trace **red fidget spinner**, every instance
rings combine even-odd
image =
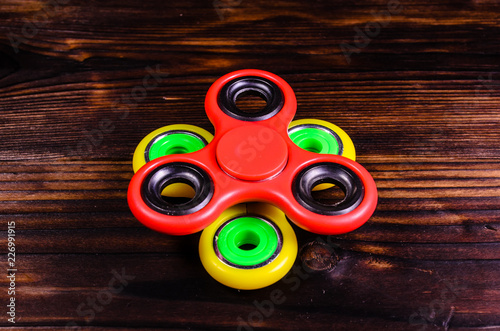
[[[192,153],[167,155],[155,159],[142,166],[132,178],[128,192],[128,202],[131,210],[137,219],[147,226],[157,231],[174,235],[192,234],[206,228],[231,206],[248,202],[265,202],[280,208],[291,221],[305,230],[320,234],[340,234],[354,230],[366,222],[375,210],[377,202],[377,191],[375,183],[368,171],[356,162],[339,155],[313,153],[297,146],[289,137],[288,127],[296,112],[296,98],[290,86],[281,78],[271,73],[259,70],[241,70],[227,74],[216,81],[210,88],[206,96],[205,107],[207,115],[215,128],[215,136],[205,147]],[[342,201],[330,205],[316,201],[311,194],[314,187],[324,183],[336,185],[344,191],[345,197]],[[177,183],[187,184],[194,189],[194,197],[187,202],[171,203],[162,198],[161,192],[168,186]],[[255,94],[266,100],[266,107],[255,113],[246,113],[236,106],[237,97],[245,94]]]

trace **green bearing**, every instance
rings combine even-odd
[[[199,150],[206,146],[206,141],[196,135],[182,132],[177,132],[158,136],[151,144],[147,150],[148,151],[147,155],[150,161],[162,156],[176,154],[184,154],[194,152]]]
[[[275,228],[265,221],[256,217],[249,217],[245,216],[230,221],[224,225],[218,234],[216,234],[216,247],[222,258],[232,265],[245,267],[254,266],[264,263],[272,257],[278,249],[280,240]]]
[[[312,127],[308,127],[302,128],[299,126],[291,129],[289,134],[290,138],[295,144],[301,148],[311,152],[323,154],[334,154],[338,155],[341,148],[338,141],[335,136],[328,132],[324,130],[318,128]]]

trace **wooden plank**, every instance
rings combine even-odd
[[[500,328],[500,175],[499,4],[496,0],[427,2],[416,0],[343,1],[146,1],[10,0],[0,2],[0,225],[0,247],[7,247],[7,223],[15,222],[18,269],[16,277],[17,320],[15,330],[62,330],[70,322],[91,330],[317,330],[496,330]],[[197,254],[198,234],[182,237],[165,236],[147,229],[133,217],[125,200],[128,184],[133,174],[130,160],[137,143],[148,133],[161,126],[178,123],[193,124],[214,132],[204,112],[204,99],[208,88],[221,75],[241,68],[259,68],[276,73],[289,82],[296,94],[298,105],[296,118],[318,118],[337,124],[353,138],[359,162],[371,172],[379,190],[379,204],[373,217],[360,229],[340,236],[318,236],[294,227],[301,247],[316,241],[331,243],[341,260],[331,272],[305,271],[300,254],[291,273],[273,286],[255,291],[237,291],[220,285],[205,273]],[[108,292],[114,270],[135,277],[118,293]],[[153,71],[156,83],[141,96],[133,95]],[[99,295],[110,302],[91,308],[86,303]],[[273,293],[281,293],[282,301],[267,310]],[[8,292],[0,289],[0,303],[9,300]],[[2,318],[0,329],[9,329],[13,325]],[[356,46],[352,54],[345,53],[347,44]],[[5,290],[11,282],[3,277],[0,283]],[[76,311],[83,302],[86,313]]]
[[[264,300],[269,300],[272,291],[282,291],[283,302],[275,305],[269,315],[263,318],[262,328],[282,327],[286,330],[298,330],[308,327],[309,323],[319,326],[334,320],[340,328],[368,326],[379,327],[389,322],[404,329],[412,315],[426,317],[425,324],[434,329],[445,326],[483,326],[500,323],[499,317],[498,273],[500,265],[497,261],[409,261],[352,253],[346,253],[331,273],[311,273],[298,264],[290,274],[272,288],[241,292],[227,288],[217,283],[206,274],[194,253],[177,255],[151,254],[123,255],[94,254],[76,255],[51,254],[37,255],[21,255],[19,259],[23,267],[18,282],[20,304],[19,312],[26,324],[75,321],[78,325],[87,325],[85,318],[93,314],[82,312],[90,309],[85,303],[78,316],[76,309],[87,297],[96,298],[99,292],[106,293],[114,270],[124,277],[127,284],[122,291],[111,296],[108,304],[96,306],[103,308],[102,313],[97,311],[88,325],[107,325],[118,319],[124,325],[188,327],[201,328],[206,314],[216,317],[212,328],[235,329],[242,320],[258,321],[258,314],[251,315]],[[459,278],[455,271],[457,267],[464,267]],[[413,327],[421,326],[416,321],[424,322],[415,318]],[[402,276],[407,282],[400,282]],[[159,312],[152,318],[152,312]]]

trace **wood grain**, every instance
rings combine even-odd
[[[18,269],[16,329],[61,330],[69,323],[91,330],[161,329],[178,330],[493,330],[500,329],[500,71],[500,4],[494,0],[424,1],[254,1],[152,1],[10,0],[0,3],[0,233],[0,248],[7,252],[7,223],[15,221]],[[165,236],[143,227],[129,211],[125,194],[132,174],[131,156],[139,140],[158,127],[175,123],[193,124],[214,132],[204,112],[204,97],[211,84],[221,75],[244,67],[268,70],[282,76],[294,88],[298,103],[296,118],[319,118],[342,127],[354,140],[359,162],[371,172],[379,190],[379,205],[369,223],[349,234],[326,237],[308,233],[294,226],[301,246],[313,242],[328,242],[341,259],[331,272],[308,272],[298,259],[291,273],[274,285],[257,291],[235,291],[217,283],[204,271],[197,254],[198,234],[184,237]],[[108,292],[113,271],[132,277],[119,293]],[[0,303],[8,302],[8,278],[0,278]],[[156,85],[137,95],[150,73],[156,72]],[[88,312],[87,300],[98,300],[98,295],[110,301]],[[283,302],[265,310],[273,293],[282,293]],[[355,36],[372,23],[369,41]],[[346,57],[341,45],[356,45],[357,51]],[[13,327],[1,310],[0,328]],[[2,267],[6,266],[7,254],[1,254]]]

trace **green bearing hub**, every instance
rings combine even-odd
[[[323,154],[334,154],[339,155],[340,153],[341,147],[336,136],[331,133],[321,129],[313,127],[304,127],[299,125],[299,126],[291,128],[289,132],[290,139],[298,146],[301,148],[311,152]]]
[[[194,152],[199,150],[206,146],[207,142],[202,138],[194,134],[178,131],[177,131],[164,134],[157,137],[152,141],[146,150],[147,162],[162,156],[176,154],[184,154]]]
[[[264,263],[272,258],[278,250],[280,246],[280,238],[275,228],[265,221],[256,217],[248,217],[247,216],[234,219],[226,223],[216,235],[215,242],[216,247],[222,258],[230,264],[237,267],[253,267]]]

